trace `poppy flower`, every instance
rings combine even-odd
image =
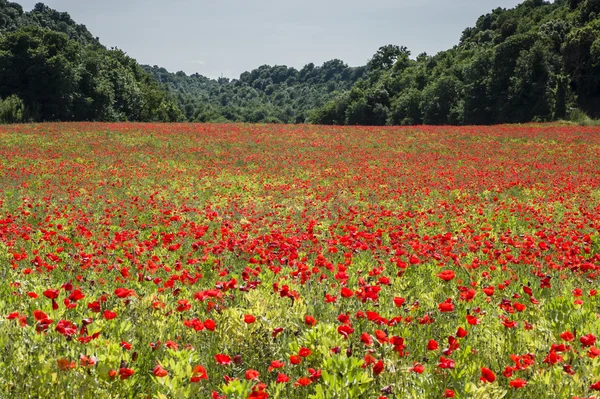
[[[401,307],[402,306],[406,303],[406,299],[401,297],[394,297],[393,301],[395,306],[397,307]]]
[[[379,343],[382,344],[386,343],[388,342],[387,335],[384,331],[379,330],[375,330],[375,336]]]
[[[596,337],[592,334],[590,334],[580,337],[580,341],[583,346],[586,347],[590,347],[594,345],[596,341]]]
[[[248,380],[252,380],[257,379],[260,375],[260,373],[258,371],[251,369],[245,371],[245,379]]]
[[[131,377],[135,372],[133,369],[122,367],[124,368],[120,368],[118,373],[121,380],[125,380]]]
[[[97,361],[97,358],[93,356],[80,355],[80,365],[83,367],[90,367],[96,365]]]
[[[308,368],[308,371],[310,375],[310,379],[314,382],[315,382],[321,377],[322,371],[323,370],[312,369],[314,368]]]
[[[311,355],[312,351],[308,348],[303,347],[299,349],[298,355],[305,358]]]
[[[366,346],[370,346],[373,344],[373,340],[371,336],[368,333],[364,332],[363,332],[360,339]]]
[[[339,326],[337,329],[338,333],[342,335],[345,339],[348,339],[349,335],[351,335],[355,330],[351,327],[347,325],[342,325],[344,326]]]
[[[294,365],[297,365],[301,363],[302,361],[302,357],[294,355],[291,355],[290,358],[290,363]]]
[[[160,378],[165,377],[168,375],[168,371],[165,369],[160,365],[156,365],[154,369],[153,368],[153,373],[155,376]]]
[[[192,377],[190,378],[190,382],[194,383],[198,383],[199,382],[203,379],[208,380],[208,376],[206,370],[203,366],[199,365],[195,365],[192,372]]]
[[[382,373],[385,367],[384,364],[385,363],[381,360],[379,360],[373,367],[373,372],[376,376]]]
[[[312,316],[308,315],[306,316],[305,317],[305,324],[312,327],[313,325],[314,327],[317,323],[317,320]]]
[[[527,385],[527,381],[520,379],[517,378],[517,379],[510,381],[510,383],[509,385],[513,388],[519,389],[524,387]]]
[[[455,397],[455,393],[454,391],[450,389],[446,389],[444,393],[443,398],[453,398]]]
[[[436,350],[440,347],[439,346],[438,342],[432,339],[430,341],[429,339],[427,346],[427,350],[432,351]]]
[[[229,356],[222,354],[218,354],[214,356],[216,363],[220,365],[227,365],[231,364],[231,359]]]
[[[296,386],[300,386],[304,387],[310,384],[311,384],[312,380],[310,378],[304,377],[300,377],[294,385]]]
[[[279,373],[276,379],[276,382],[279,383],[285,383],[289,381],[291,379],[287,375],[283,373]]]
[[[210,331],[214,331],[216,328],[216,324],[213,320],[209,319],[208,319],[203,323],[204,325],[204,327]]]
[[[244,314],[244,322],[247,324],[251,324],[255,322],[256,320],[255,316],[246,314],[245,316]]]
[[[445,369],[454,369],[455,365],[455,363],[452,359],[441,356],[438,364],[438,368]]]
[[[53,300],[59,297],[59,291],[55,289],[48,289],[43,292],[43,295],[49,299]]]
[[[455,272],[451,270],[445,270],[440,273],[436,274],[438,275],[436,276],[445,281],[450,281],[456,277]]]
[[[422,374],[425,370],[424,366],[423,365],[419,363],[415,363],[412,368],[412,371],[418,374]]]
[[[569,342],[574,340],[574,336],[570,331],[566,331],[562,333],[561,332],[560,336],[562,340]]]
[[[103,314],[104,318],[107,320],[111,320],[117,317],[117,313],[114,312],[109,310],[105,310]]]
[[[588,357],[593,359],[599,356],[600,356],[600,349],[599,349],[595,347],[591,347],[588,352],[587,355]]]
[[[438,309],[442,312],[453,312],[455,308],[451,298],[448,298],[447,300],[442,303],[438,305]]]
[[[269,397],[269,395],[266,391],[259,389],[254,389],[250,394],[247,399],[265,399]]]
[[[273,360],[275,361],[271,361],[269,368],[268,366],[268,371],[271,372],[272,370],[279,369],[285,366],[285,363],[279,360]]]
[[[282,332],[283,332],[284,329],[280,327],[276,327],[278,328],[274,328],[272,333],[272,337],[275,338]],[[206,322],[205,323],[206,325]]]
[[[480,380],[483,382],[492,383],[496,380],[496,376],[493,372],[493,371],[487,368],[483,367],[481,369],[481,374]]]

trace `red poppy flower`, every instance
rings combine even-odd
[[[583,346],[585,347],[589,347],[594,345],[596,341],[596,337],[592,334],[590,334],[580,337],[580,341]]]
[[[248,380],[252,380],[257,379],[260,375],[260,373],[258,371],[251,369],[245,371],[245,379]]]
[[[270,372],[275,369],[279,369],[285,366],[285,363],[279,360],[273,360],[275,361],[271,361],[269,368],[268,366],[268,371]]]
[[[364,332],[363,332],[360,339],[366,346],[370,346],[373,344],[373,340],[371,336],[368,333]]]
[[[565,341],[569,342],[574,340],[576,338],[572,335],[574,334],[570,331],[565,331],[564,333],[560,334],[560,337]]]
[[[373,371],[374,375],[378,375],[382,373],[385,367],[384,362],[381,360],[379,360],[373,367]]]
[[[214,331],[216,328],[216,324],[213,320],[209,319],[208,319],[203,323],[204,325],[204,327],[210,331]]]
[[[432,339],[430,341],[429,339],[427,346],[427,350],[434,351],[432,350],[436,350],[440,347],[439,346],[438,342]]]
[[[312,316],[307,315],[306,317],[305,315],[305,324],[312,327],[313,325],[314,327],[317,323],[317,320]]]
[[[438,364],[438,368],[445,369],[454,369],[455,365],[455,363],[452,359],[441,356]]]
[[[133,369],[127,368],[120,368],[119,372],[118,373],[120,377],[121,380],[125,380],[131,377],[135,372]]]
[[[514,388],[519,389],[524,387],[527,385],[527,381],[520,379],[517,378],[517,379],[510,381],[510,386]]]
[[[298,355],[305,358],[311,355],[312,351],[308,348],[303,347],[299,349],[299,351]]]
[[[449,297],[446,301],[438,305],[438,309],[442,312],[450,312],[454,311],[455,308],[452,302],[452,299],[450,298]]]
[[[394,304],[396,307],[400,307],[403,306],[406,301],[406,299],[401,297],[395,297],[393,300]]]
[[[303,387],[308,385],[311,384],[312,380],[310,378],[304,377],[300,377],[294,385],[297,386],[301,386]]]
[[[59,297],[59,291],[55,289],[47,289],[47,290],[43,292],[43,295],[49,299],[53,300]]]
[[[246,314],[245,316],[244,314],[244,322],[247,324],[251,324],[255,322],[256,320],[255,316]]]
[[[423,365],[419,363],[415,363],[412,368],[412,371],[418,374],[422,374],[425,370],[424,366]]]
[[[153,373],[155,376],[160,378],[165,377],[168,375],[168,371],[165,369],[160,365],[156,365],[154,369],[153,368]]]
[[[294,365],[297,365],[301,363],[302,362],[302,358],[300,356],[292,355],[290,357],[290,363]]]
[[[445,270],[441,272],[437,274],[438,275],[436,276],[445,281],[449,281],[455,278],[455,272],[451,270]]]
[[[338,333],[342,335],[345,339],[348,339],[349,335],[351,335],[355,330],[351,327],[347,325],[342,325],[344,326],[339,326],[337,329]]]
[[[103,314],[103,315],[106,320],[110,320],[114,319],[117,315],[118,314],[114,312],[109,310],[105,310]]]
[[[482,366],[481,371],[482,374],[480,380],[483,382],[492,383],[496,380],[496,376],[493,372],[493,371],[487,368],[483,367]]]
[[[227,365],[231,364],[231,359],[229,356],[222,354],[218,354],[214,356],[216,362],[220,365]]]
[[[206,370],[203,366],[199,365],[195,365],[192,372],[192,377],[190,378],[190,382],[195,383],[199,382],[203,379],[204,379],[208,380],[208,376]]]

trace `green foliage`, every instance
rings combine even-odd
[[[24,121],[26,112],[24,103],[18,96],[12,95],[5,99],[0,101],[0,123],[19,123]]]
[[[323,107],[341,92],[350,88],[364,73],[365,67],[353,68],[338,60],[330,60],[319,67],[310,63],[300,70],[280,65],[272,66],[264,65],[254,70],[244,73],[237,79],[230,80],[225,78],[214,80],[198,74],[187,75],[183,72],[170,73],[165,68],[144,66],[145,70],[149,73],[177,100],[186,120],[194,122],[221,121],[283,123],[303,123],[312,118],[311,114],[314,109]],[[342,118],[338,123],[342,123],[346,120]]]
[[[433,56],[421,55],[412,61],[406,48],[391,45],[380,47],[367,66],[369,72],[350,89],[350,97],[344,93],[312,114],[314,123],[340,123],[339,114],[346,114],[345,124],[377,125],[382,119],[388,124],[482,124],[545,121],[564,118],[569,108],[576,107],[593,117],[600,117],[600,23],[597,17],[600,12],[600,1],[594,0],[548,2],[539,0],[528,0],[512,9],[498,8],[479,18],[474,26],[464,30],[458,46]],[[382,87],[386,89],[387,101],[369,101],[368,94]],[[360,89],[362,95],[354,96],[355,89]]]
[[[158,83],[149,77],[137,62],[118,49],[107,49],[98,42],[83,25],[76,25],[68,14],[55,11],[40,3],[30,12],[25,13],[19,5],[0,0],[0,76],[0,98],[19,97],[30,119],[36,121],[72,121],[77,120],[100,121],[178,121],[184,119],[181,111],[173,100],[169,99]],[[17,112],[5,111],[12,116],[2,119],[16,121]],[[23,119],[24,110],[18,115]]]
[[[322,383],[316,386],[314,394],[309,397],[311,399],[354,399],[365,398],[370,391],[372,379],[365,371],[362,367],[363,361],[360,359],[338,355],[327,357],[323,363]]]

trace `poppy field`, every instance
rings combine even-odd
[[[0,126],[0,396],[18,398],[307,398],[592,398],[600,394],[600,300],[597,294],[600,270],[600,129],[592,127],[537,125],[477,127],[341,127],[264,125],[75,123]]]

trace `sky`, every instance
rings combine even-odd
[[[265,64],[291,66],[299,69],[311,62],[317,65],[337,57],[352,66],[365,65],[381,45],[394,44],[408,47],[414,57],[423,52],[433,54],[456,45],[464,29],[475,24],[478,17],[498,7],[511,8],[518,4],[519,0],[241,0],[44,0],[45,4],[55,9],[68,12],[77,23],[83,24],[108,47],[119,47],[142,64],[159,65],[172,72],[183,71],[188,74],[197,73],[213,78],[220,77],[237,78],[241,73]],[[28,11],[40,0],[14,0],[21,4]]]

